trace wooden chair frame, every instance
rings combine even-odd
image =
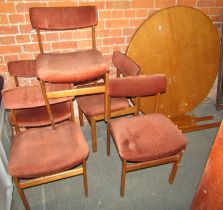
[[[84,124],[84,120],[83,116],[85,115],[86,118],[91,127],[91,131],[92,145],[93,152],[97,152],[97,135],[96,122],[99,121],[104,120],[105,118],[105,114],[103,114],[92,116],[88,116],[83,113],[79,106],[78,105],[79,118],[80,126],[83,126]],[[137,106],[132,106],[132,108],[131,105],[128,108],[112,112],[111,112],[110,116],[111,118],[123,115],[127,115],[132,114],[135,116],[139,115],[139,105]],[[133,100],[135,99],[130,99],[130,100],[132,104],[137,103],[139,103],[139,99]],[[117,71],[117,77],[121,77],[122,74],[118,68]]]
[[[54,181],[59,180],[70,177],[79,175],[83,175],[85,196],[87,197],[88,195],[88,189],[87,174],[86,161],[84,160],[81,165],[83,165],[76,168],[72,169],[52,175],[35,178],[20,182],[19,178],[15,177],[13,177],[13,181],[14,180],[18,190],[19,194],[24,205],[26,209],[30,209],[28,202],[26,198],[23,190],[27,188],[35,186]],[[50,92],[46,92],[46,89],[45,84],[41,79],[40,82],[41,88],[44,96],[45,101],[52,125],[52,128],[55,129],[55,122],[54,122],[49,102],[49,99],[52,99],[61,97],[65,97],[81,95],[86,94],[105,93],[107,90],[107,86],[98,86],[90,88],[87,88],[68,90]],[[20,128],[16,122],[16,118],[15,114],[13,110],[11,110],[13,118],[13,120],[15,124],[16,132],[20,132]],[[106,85],[108,81],[108,73],[106,73],[104,77],[105,81]],[[108,107],[106,101],[108,101],[106,97],[105,98],[105,110]]]
[[[120,157],[122,162],[122,172],[121,176],[120,195],[122,197],[124,197],[125,188],[126,176],[127,173],[133,171],[137,170],[151,167],[169,163],[173,163],[172,169],[168,180],[170,184],[172,184],[176,174],[177,170],[180,165],[180,163],[183,153],[183,149],[182,151],[174,155],[170,156],[160,159],[148,161],[133,163],[135,162],[129,162],[125,160]],[[108,109],[107,107],[108,112],[107,131],[107,155],[110,156],[110,138],[111,134],[110,130],[111,112],[110,110],[111,108],[110,96],[108,96]],[[131,107],[131,108],[133,112],[131,113],[134,113],[134,111],[139,110],[140,102],[140,97],[137,97],[137,102],[136,102],[134,107]],[[160,97],[160,93],[157,93],[156,95],[155,108],[154,112],[157,113],[158,109],[159,101]]]

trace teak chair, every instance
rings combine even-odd
[[[72,96],[81,95],[88,92],[90,94],[105,92],[106,84],[108,76],[108,67],[101,53],[96,48],[95,31],[95,27],[97,23],[97,10],[95,6],[83,6],[79,7],[44,7],[30,8],[30,18],[32,26],[36,29],[40,50],[43,54],[38,55],[36,61],[37,77],[39,77],[42,88],[44,90],[43,82],[58,83],[58,82],[65,83],[75,83],[73,84],[104,78],[105,84],[100,87],[87,88],[88,90],[82,92],[74,90],[72,90],[68,93],[62,93],[62,95]],[[66,53],[43,53],[43,48],[40,31],[65,30],[73,30],[91,27],[92,49]],[[57,97],[59,94],[52,94],[48,97]]]
[[[184,150],[186,146],[186,139],[178,129],[168,118],[161,114],[155,113],[125,118],[110,120],[110,97],[120,97],[127,96],[131,97],[142,96],[148,96],[157,94],[157,98],[155,112],[157,112],[159,96],[166,88],[166,79],[165,75],[153,75],[149,76],[144,75],[134,76],[122,78],[111,79],[109,83],[108,92],[108,104],[107,143],[107,152],[110,156],[110,133],[112,136],[122,162],[122,171],[120,195],[124,196],[126,173],[132,171],[158,165],[169,163],[173,163],[173,167],[169,179],[169,183],[172,184]],[[139,102],[134,105],[139,105]]]
[[[9,109],[12,115],[16,130],[16,134],[12,138],[12,144],[10,149],[8,169],[9,174],[13,177],[21,199],[26,209],[30,209],[30,208],[24,193],[24,189],[38,185],[78,175],[83,175],[84,183],[85,196],[88,196],[87,174],[86,167],[86,161],[89,152],[88,147],[79,125],[73,121],[70,121],[58,124],[52,124],[53,128],[46,127],[42,128],[31,129],[20,132],[20,127],[17,126],[16,117],[16,113],[14,110],[37,107],[45,105],[45,99],[38,84],[34,86],[20,87],[13,89],[3,91],[3,103],[6,109]],[[51,100],[48,105],[50,111],[50,103],[60,103],[68,100],[66,98],[57,99]]]
[[[17,126],[26,128],[44,126],[50,125],[51,123],[45,104],[44,105],[44,106],[33,107],[28,109],[23,109],[15,110],[15,111],[17,118]],[[15,83],[16,87],[22,86],[21,85],[19,81],[19,78],[36,78],[36,61],[34,60],[21,60],[19,61],[12,61],[8,63],[8,70],[10,75],[13,76]],[[51,107],[52,112],[54,119],[56,123],[71,119],[71,114],[73,113],[72,108],[73,110],[73,101],[71,97],[71,100],[62,103],[52,104]],[[13,125],[13,123],[12,116],[10,116],[10,120]],[[51,85],[54,86],[56,85]]]
[[[90,95],[77,97],[78,108],[79,112],[79,117],[80,125],[82,126],[84,125],[83,114],[84,114],[89,123],[91,127],[91,132],[92,144],[93,152],[97,152],[97,142],[96,123],[97,121],[104,120],[104,94],[96,94],[94,95]],[[125,55],[118,51],[113,51],[112,61],[117,70],[117,77],[124,76],[133,76],[139,74],[141,69],[140,68],[135,62]],[[111,116],[113,117],[117,115],[123,114],[129,114],[129,109],[130,105],[128,99],[124,97],[120,98],[111,98]],[[134,114],[138,115],[138,109]]]

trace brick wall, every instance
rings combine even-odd
[[[191,6],[199,9],[209,16],[214,23],[219,23],[223,22],[223,0],[119,0],[69,0],[65,1],[59,0],[18,0],[14,1],[10,0],[2,0],[0,3],[0,74],[3,74],[6,79],[6,86],[8,87],[12,85],[12,81],[7,72],[7,62],[14,60],[30,59],[34,59],[39,52],[36,34],[30,24],[28,9],[31,7],[42,6],[70,6],[93,5],[97,5],[99,19],[96,31],[97,43],[97,47],[105,55],[108,62],[110,63],[112,53],[115,49],[124,52],[134,32],[146,18],[161,8],[177,5],[182,5]],[[44,34],[43,38],[45,51],[60,52],[72,51],[74,49],[78,49],[89,48],[91,45],[90,38],[90,34],[88,30],[73,32],[68,31],[64,33],[52,32]]]

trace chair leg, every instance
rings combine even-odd
[[[124,197],[125,186],[126,174],[127,161],[126,160],[122,160],[122,171],[121,182],[121,186],[120,193],[121,197]]]
[[[85,197],[88,197],[88,184],[87,175],[87,171],[86,160],[84,160],[82,164],[83,168],[83,172],[84,184]]]
[[[177,172],[178,167],[180,166],[180,162],[183,154],[183,152],[182,150],[179,154],[178,152],[178,157],[176,161],[174,163],[172,167],[171,173],[169,177],[169,180],[168,180],[170,184],[172,184],[174,180],[175,176]]]
[[[92,116],[90,120],[91,120],[91,130],[92,144],[93,152],[96,152],[97,150],[97,140],[96,137],[97,139],[96,134],[97,136],[96,131],[96,122],[94,118]]]
[[[83,113],[79,106],[78,105],[79,119],[80,126],[83,126],[84,125],[83,114]]]
[[[19,195],[23,203],[23,205],[24,205],[26,210],[30,210],[30,207],[26,198],[23,190],[20,186],[20,184],[18,178],[14,177],[13,178],[14,180],[18,191],[19,193]]]
[[[110,127],[108,122],[107,125],[107,156],[110,156]]]

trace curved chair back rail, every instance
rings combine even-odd
[[[97,10],[95,6],[83,6],[79,7],[42,7],[30,8],[30,17],[31,23],[33,27],[38,29],[53,30],[57,30],[76,29],[93,26],[97,25]]]

